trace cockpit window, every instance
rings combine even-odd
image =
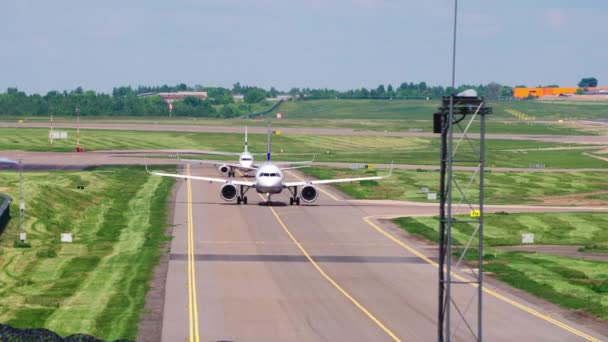
[[[263,177],[278,177],[280,176],[279,173],[261,173],[260,176]]]
[[[250,158],[247,158],[245,157],[240,160],[245,161],[251,161],[254,159]]]

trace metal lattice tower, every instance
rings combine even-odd
[[[461,340],[482,341],[483,225],[485,147],[485,116],[491,112],[491,108],[485,106],[483,97],[444,96],[439,112],[434,115],[434,133],[441,133],[440,217],[439,238],[439,290],[438,313],[438,341],[450,341],[454,336]],[[454,232],[458,232],[458,238],[454,237]]]

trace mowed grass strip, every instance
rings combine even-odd
[[[608,246],[608,231],[604,228],[608,222],[608,213],[571,213],[503,214],[486,214],[484,218],[484,271],[493,273],[499,279],[515,287],[526,291],[566,308],[585,311],[603,319],[608,319],[608,262],[583,260],[575,258],[538,253],[500,251],[492,247],[508,245],[521,245],[521,233],[534,233],[536,244],[551,245],[586,245],[594,247],[591,251],[596,252]],[[438,217],[403,217],[392,220],[408,232],[421,236],[433,242],[438,242]],[[471,224],[458,223],[453,225],[452,234],[455,245],[465,245],[475,227]],[[477,258],[476,250],[471,250],[466,257],[471,262]],[[473,246],[477,243],[474,239]]]
[[[396,132],[433,132],[432,112],[426,113],[427,117],[413,120],[404,115],[401,119],[385,119],[370,115],[370,118],[352,119],[333,119],[331,113],[327,113],[327,117],[318,119],[293,119],[284,111],[282,120],[274,122],[282,127],[304,128],[349,129],[357,131]],[[179,118],[170,119],[162,117],[81,117],[81,123],[152,124],[157,125],[212,126],[266,127],[268,121],[264,120],[241,119],[239,118],[231,119]],[[550,135],[592,135],[596,133],[576,129],[565,124],[526,122],[508,122],[496,121],[497,117],[489,117],[487,123],[487,131],[493,133],[529,134]],[[22,120],[29,123],[49,123],[49,117],[0,117],[0,122],[9,122],[13,123]],[[53,122],[71,123],[75,124],[75,117],[55,117]],[[479,123],[474,122],[471,127],[471,132],[479,132]],[[273,112],[267,116],[267,120],[274,116]],[[403,106],[409,106],[405,102]],[[278,113],[283,110],[277,109]]]
[[[13,244],[18,238],[18,220],[13,218],[0,238],[1,253],[0,258],[0,294],[4,300],[0,304],[0,321],[16,327],[28,328],[39,327],[49,328],[62,335],[85,333],[105,339],[134,338],[144,302],[153,267],[157,264],[166,225],[166,201],[173,183],[170,179],[149,176],[144,170],[130,167],[111,167],[79,172],[29,172],[25,174],[27,213],[26,230],[31,248],[14,248]],[[1,172],[0,181],[14,198],[18,198],[18,176],[13,172]],[[73,232],[74,243],[60,243],[59,238],[62,232]],[[12,206],[13,213],[18,212],[18,200]],[[85,190],[77,190],[76,185],[85,185]]]
[[[439,138],[398,137],[376,136],[354,136],[281,134],[273,136],[273,152],[289,154],[317,154],[317,161],[368,163],[389,163],[393,161],[397,164],[438,165],[440,142]],[[215,151],[242,151],[244,134],[175,132],[88,130],[83,130],[81,134],[81,145],[86,150],[173,149],[191,149]],[[487,140],[486,145],[487,166],[524,168],[534,164],[544,164],[548,168],[607,168],[608,164],[603,160],[591,157],[585,154],[595,152],[599,147],[584,147],[584,149],[569,149],[569,144],[529,141]],[[0,149],[34,151],[49,151],[48,130],[36,128],[0,128]],[[266,134],[249,134],[250,152],[266,153]],[[52,151],[71,152],[75,147],[75,131],[68,130],[70,138],[66,140],[55,140]],[[459,157],[463,159],[475,159],[473,149],[466,143],[459,150]],[[475,147],[479,143],[474,141],[470,143]]]
[[[556,120],[561,119],[567,120],[572,119],[599,119],[608,117],[608,101],[550,101],[525,100],[521,101],[492,101],[489,103],[493,110],[493,115],[502,118],[514,118],[510,111],[516,111],[537,119],[552,119]]]
[[[285,102],[280,109],[283,114],[287,117],[295,119],[408,119],[412,120],[417,119],[429,119],[436,110],[439,105],[439,101],[412,100],[350,100],[338,99],[336,100],[313,100],[289,102]]]
[[[600,172],[545,173],[503,172],[485,172],[485,203],[490,204],[542,204],[543,200],[566,195],[579,195],[592,198],[599,204],[608,204],[608,196],[595,196],[591,194],[599,189],[608,189],[607,173]],[[384,199],[429,202],[427,195],[420,190],[426,186],[430,192],[439,192],[439,171],[413,170],[402,170],[394,169],[391,177],[375,182],[362,182],[340,183],[332,185],[339,190],[356,199]],[[299,170],[305,174],[320,179],[357,177],[386,174],[387,170],[373,170],[325,167],[320,165],[308,168],[303,168]],[[462,187],[469,183],[472,172],[465,173],[459,172],[454,174],[455,178]],[[468,194],[469,198],[474,199],[478,198],[478,181],[473,181]],[[576,204],[573,199],[571,204],[564,201],[563,205],[572,205]]]
[[[338,99],[334,100],[314,100],[287,102],[282,105],[280,110],[286,120],[281,120],[281,124],[308,127],[345,127],[360,130],[391,131],[404,131],[420,129],[426,132],[432,132],[432,116],[440,105],[440,100],[359,100]],[[488,133],[579,135],[587,135],[594,134],[560,124],[520,122],[505,123],[492,121],[503,119],[513,119],[513,115],[508,112],[514,110],[535,116],[539,119],[565,119],[600,118],[608,115],[608,102],[590,104],[578,102],[574,103],[566,101],[553,103],[537,101],[490,101],[486,104],[493,108],[493,114],[489,115],[486,128]],[[323,120],[340,120],[342,126],[335,126],[333,122],[324,122],[324,126],[319,124]],[[471,125],[471,132],[479,132],[478,122]]]
[[[285,117],[296,119],[391,119],[428,120],[440,105],[440,99],[430,100],[356,100],[339,99],[335,100],[314,100],[287,102],[280,108]],[[605,118],[608,114],[608,101],[547,101],[526,100],[522,101],[488,101],[487,105],[493,108],[492,117],[513,119],[513,115],[508,111],[516,111],[541,119],[578,119]]]
[[[486,214],[484,218],[484,244],[490,247],[521,245],[521,234],[530,233],[534,234],[534,243],[538,245],[608,245],[608,230],[604,229],[608,222],[608,213],[497,213],[493,214]],[[419,234],[432,241],[438,241],[438,217],[404,217],[394,221],[408,231]],[[465,244],[474,228],[471,224],[458,223],[453,226],[453,237],[457,244]]]

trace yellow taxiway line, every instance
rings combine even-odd
[[[188,295],[189,305],[188,304],[189,312],[189,342],[200,342],[199,330],[198,309],[197,302],[196,281],[194,257],[194,237],[193,220],[192,197],[191,181],[187,180],[187,228],[188,236],[187,240],[188,246],[188,287],[189,291]],[[190,176],[190,165],[187,163],[186,170],[187,175]]]
[[[600,342],[602,341],[568,325],[541,313],[529,307],[514,300],[508,298],[496,292],[485,287],[482,287],[483,292],[514,306],[535,316],[545,321],[553,324],[578,336],[588,341],[596,342]],[[439,264],[426,257],[426,256],[392,235],[370,220],[376,216],[368,216],[363,218],[364,221],[380,233],[400,246],[438,269]],[[467,281],[469,280],[451,271],[451,275],[461,281]],[[468,284],[474,287],[478,287],[478,284]]]
[[[481,288],[486,293],[504,302],[514,306],[535,316],[574,334],[588,341],[595,342],[600,342],[602,341],[583,332],[539,312],[529,307],[485,287]],[[295,243],[319,272],[331,283],[356,305],[360,309],[394,339],[398,341],[398,338],[361,305],[328,276],[310,256],[298,241],[294,237],[280,219],[272,207],[271,210],[283,228]],[[370,220],[376,217],[382,217],[382,214],[377,216],[367,216],[362,219],[377,231],[398,245],[431,265],[435,267],[439,267],[438,263],[433,261],[415,249],[392,235]],[[326,194],[335,201],[340,201],[340,199],[319,187],[319,190]],[[453,272],[452,276],[462,281],[468,280]],[[304,179],[289,171],[285,171],[296,178],[303,181]],[[469,284],[477,288],[478,284]]]
[[[332,278],[324,271],[295,237],[287,227],[273,208],[269,206],[269,208],[278,222],[293,242],[300,250],[319,273],[340,292],[348,299],[369,318],[387,334],[393,341],[402,341],[389,329],[361,304],[345,290]],[[263,201],[264,199],[263,195],[258,194]]]

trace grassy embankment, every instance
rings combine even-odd
[[[565,120],[578,119],[605,119],[608,115],[608,101],[528,101],[494,101],[490,103],[497,118],[506,118],[513,119],[514,117],[510,110],[514,110],[525,114],[538,120],[557,120],[561,119]]]
[[[566,173],[527,173],[505,172],[485,172],[485,204],[542,204],[544,199],[568,195],[579,195],[578,202],[583,201],[595,200],[598,204],[608,205],[608,198],[605,194],[596,196],[594,192],[600,189],[608,189],[608,180],[605,173],[596,172]],[[342,192],[356,199],[389,199],[428,202],[426,194],[421,192],[421,187],[428,187],[431,193],[439,190],[439,171],[411,170],[395,170],[390,178],[375,182],[364,182],[342,183],[333,185]],[[322,167],[305,168],[298,170],[317,179],[359,177],[371,174],[384,174],[385,170],[377,171]],[[469,180],[463,173],[454,174],[459,184],[467,184]],[[471,198],[476,198],[477,193],[474,189],[468,193]],[[471,189],[479,186],[473,181]]]
[[[27,172],[24,177],[27,206],[25,228],[31,248],[16,248],[15,243],[18,238],[18,215],[14,214],[6,230],[0,237],[0,295],[3,299],[0,305],[0,322],[21,328],[44,327],[63,335],[78,333],[90,334],[104,339],[135,338],[137,325],[143,310],[145,297],[153,267],[158,263],[161,245],[168,239],[164,234],[167,213],[166,204],[173,183],[172,179],[148,176],[142,169],[130,167],[109,167],[80,172]],[[1,190],[18,199],[18,175],[13,172],[1,172],[0,177]],[[74,243],[60,243],[60,235],[64,232],[73,232]],[[18,213],[18,200],[12,203],[12,213]],[[78,190],[76,185],[85,185],[85,190]]]
[[[608,319],[608,262],[592,261],[539,253],[500,251],[493,247],[508,245],[520,245],[521,233],[534,233],[536,244],[553,245],[589,245],[593,251],[608,247],[608,231],[604,228],[608,223],[608,213],[553,213],[531,214],[486,214],[484,220],[484,271],[493,273],[495,277],[515,287],[526,291],[566,308],[586,311],[602,319]],[[411,233],[419,235],[434,242],[438,241],[438,217],[404,217],[393,220],[401,227]],[[456,244],[466,244],[474,228],[471,224],[454,224],[452,234]],[[467,259],[476,260],[476,251],[472,250]]]
[[[273,136],[273,150],[277,155],[281,152],[292,154],[317,154],[316,161],[368,163],[389,163],[393,161],[397,164],[438,165],[439,138],[368,136],[312,135],[284,134]],[[242,151],[243,141],[243,134],[173,132],[90,130],[86,130],[81,133],[81,144],[86,150],[169,149],[193,149],[217,151]],[[606,162],[583,154],[595,152],[598,148],[589,146],[581,150],[546,150],[558,147],[570,147],[568,144],[529,141],[487,140],[487,165],[499,167],[527,167],[532,163],[544,163],[547,168],[603,168],[607,166]],[[2,128],[0,132],[0,149],[13,150],[50,151],[46,129],[30,128]],[[266,136],[262,134],[250,134],[249,146],[252,152],[264,153],[266,149]],[[73,151],[75,144],[75,132],[68,129],[70,138],[66,140],[56,140],[52,151]],[[461,148],[462,154],[467,149]]]
[[[311,100],[307,101],[286,102],[276,111],[284,114],[284,120],[273,120],[282,127],[347,128],[358,130],[401,132],[421,130],[425,132],[432,132],[432,115],[439,105],[439,101],[404,100]],[[566,101],[553,103],[548,103],[537,101],[495,101],[488,104],[494,108],[494,113],[488,117],[488,132],[496,133],[527,134],[551,134],[568,135],[593,134],[565,124],[551,123],[533,123],[514,116],[514,112],[524,114],[524,118],[535,118],[541,120],[549,120],[587,118],[600,118],[608,115],[608,103],[570,103]],[[94,122],[172,125],[191,125],[266,126],[266,121],[235,119],[179,118],[155,117],[92,117],[82,116],[83,122]],[[32,117],[0,117],[2,121],[16,121],[22,118],[29,122],[48,122],[48,118]],[[56,117],[55,122],[74,122],[74,117]],[[478,131],[478,126],[474,123],[470,129],[474,132]],[[275,113],[270,113],[265,119],[273,118]]]
[[[281,107],[281,111],[287,119],[280,122],[287,124],[291,120],[307,120],[308,124],[329,119],[335,120],[339,119],[345,126],[360,130],[393,131],[404,131],[420,129],[426,132],[432,132],[432,115],[439,105],[439,101],[407,100],[315,100],[309,101],[287,102]],[[563,124],[556,123],[533,123],[526,119],[547,120],[551,121],[590,118],[600,118],[608,116],[608,102],[590,104],[586,103],[569,103],[563,102],[549,103],[537,101],[492,101],[488,104],[495,111],[488,117],[487,130],[492,133],[531,134],[557,134],[562,135],[595,134],[578,130],[567,123]],[[472,133],[478,131],[478,126],[475,122],[471,128]],[[515,117],[512,112],[523,113],[522,117]]]

